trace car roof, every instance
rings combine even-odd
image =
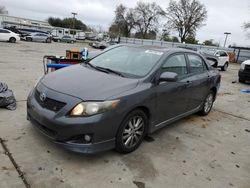
[[[185,52],[194,53],[198,54],[198,53],[192,50],[181,48],[168,48],[160,46],[150,45],[144,45],[128,44],[120,44],[120,46],[125,46],[132,47],[141,48],[147,50],[153,50],[162,52],[166,53],[170,52],[174,53],[175,52]]]

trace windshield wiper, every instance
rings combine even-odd
[[[83,62],[84,64],[90,66],[92,68],[96,69],[96,67],[90,63],[89,62],[88,60],[87,60]]]
[[[99,67],[100,66],[95,66],[95,68],[100,70],[103,71],[107,72],[108,73],[112,73],[122,77],[123,77],[125,76],[121,73],[117,71],[113,70],[109,68]]]

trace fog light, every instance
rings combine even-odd
[[[91,136],[86,134],[85,136],[84,134],[84,138],[86,142],[90,142],[91,140]]]

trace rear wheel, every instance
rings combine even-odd
[[[222,72],[223,71],[226,71],[228,68],[228,62],[226,62],[223,67],[221,67]]]
[[[205,100],[203,104],[203,107],[201,111],[200,110],[200,115],[204,116],[208,115],[211,110],[212,109],[215,97],[215,93],[214,91],[210,91]]]
[[[30,42],[32,41],[32,38],[27,38],[26,40]]]
[[[146,115],[143,111],[139,110],[135,110],[129,114],[124,120],[121,125],[118,131],[116,138],[116,150],[121,153],[129,153],[137,149],[141,143],[147,131],[148,123],[148,119]]]
[[[14,43],[16,42],[16,38],[12,37],[9,39],[9,42]]]
[[[51,39],[49,38],[47,38],[46,41],[46,43],[51,43]]]

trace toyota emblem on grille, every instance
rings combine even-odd
[[[43,103],[46,99],[46,94],[45,93],[41,93],[40,95],[40,99]]]

